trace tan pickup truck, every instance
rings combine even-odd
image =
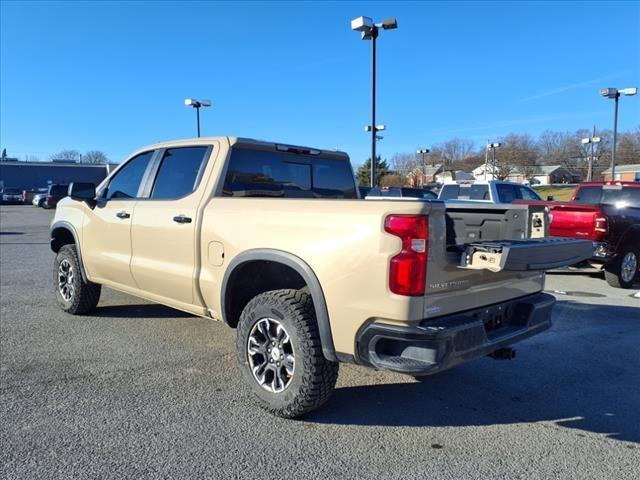
[[[204,317],[223,321],[238,332],[236,345],[239,369],[261,404],[276,415],[293,418],[317,408],[329,398],[337,379],[339,362],[347,362],[419,376],[431,374],[481,356],[512,357],[511,345],[549,328],[554,297],[542,293],[545,269],[576,263],[592,254],[590,241],[544,238],[546,215],[536,206],[459,204],[445,207],[444,202],[401,198],[359,199],[349,158],[345,153],[230,137],[215,137],[163,143],[143,148],[124,162],[102,184],[72,183],[68,196],[59,202],[51,228],[51,248],[56,254],[53,275],[55,296],[62,309],[72,314],[84,314],[97,307],[102,285]]]

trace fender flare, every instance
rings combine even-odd
[[[52,224],[50,230],[50,247],[53,252],[57,253],[53,246],[54,239],[53,234],[54,231],[60,229],[64,229],[70,232],[73,236],[77,254],[80,265],[81,274],[84,281],[87,282],[89,281],[85,271],[81,249],[80,244],[77,233],[74,226],[68,221],[61,220]]]
[[[235,270],[243,264],[252,261],[269,261],[283,264],[291,268],[299,274],[305,282],[309,289],[312,297],[319,331],[322,349],[325,358],[331,361],[338,361],[332,337],[330,322],[324,294],[316,275],[308,264],[300,258],[290,253],[274,249],[251,249],[238,254],[229,264],[223,277],[221,292],[221,309],[224,322],[229,325],[226,315],[227,291],[228,283]]]

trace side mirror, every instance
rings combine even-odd
[[[96,203],[96,186],[94,183],[84,182],[71,182],[68,188],[68,196],[77,201],[83,201],[87,203],[91,208],[95,207]]]
[[[555,201],[555,197],[553,195],[549,195],[548,197],[547,195],[547,201]]]

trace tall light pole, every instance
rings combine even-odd
[[[211,100],[198,100],[190,98],[186,98],[184,102],[186,106],[191,106],[196,110],[197,128],[197,137],[200,138],[200,116],[199,112],[200,108],[205,107],[211,107]]]
[[[593,133],[591,137],[581,139],[581,144],[591,144],[591,154],[588,163],[587,182],[591,181],[592,179],[593,162],[594,156],[594,147],[595,143],[599,143],[601,141],[600,137],[595,137],[595,124],[593,128]]]
[[[502,144],[498,142],[494,142],[496,143],[488,143],[486,146],[487,151],[490,150],[492,151],[492,180],[495,180],[496,174],[495,176],[496,168],[496,156],[495,158],[496,152],[495,154],[496,148],[500,148]],[[485,179],[486,177],[486,173],[485,174]],[[486,172],[486,168],[485,171]]]
[[[430,151],[429,149],[417,149],[416,153],[421,155],[422,159],[423,171],[423,175],[421,183],[421,186],[424,187],[424,181],[426,176],[426,172],[425,155],[431,152]]]
[[[615,175],[617,132],[618,110],[618,100],[621,95],[632,96],[637,94],[637,87],[629,87],[624,89],[608,88],[604,88],[600,90],[601,96],[611,99],[614,99],[615,104],[614,111],[614,119],[613,142],[611,164],[611,180],[615,180]]]
[[[371,18],[362,16],[351,21],[351,28],[356,31],[360,31],[362,40],[372,40],[372,99],[371,122],[371,188],[375,187],[376,183],[376,144],[377,140],[376,115],[376,40],[379,34],[379,29],[388,30],[397,28],[397,21],[395,18],[385,19],[383,22],[375,24]]]

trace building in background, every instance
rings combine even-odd
[[[615,171],[615,178],[612,180],[629,181],[633,181],[640,182],[640,164],[631,164],[627,165],[620,165],[616,166]],[[602,174],[605,181],[612,181],[610,168],[603,171]]]
[[[582,179],[582,175],[579,173],[573,172],[560,165],[540,165],[537,169],[530,183],[539,185],[562,184],[568,184],[579,183]]]
[[[29,190],[46,187],[51,184],[68,184],[75,181],[80,182],[90,182],[98,184],[118,165],[104,164],[88,164],[57,162],[37,162],[7,161],[0,163],[0,188],[17,188],[21,190]]]
[[[407,176],[407,182],[410,186],[415,187],[422,187],[428,184],[436,182],[436,175],[442,172],[442,164],[437,164],[435,165],[429,165],[422,167],[417,167],[412,170]]]

